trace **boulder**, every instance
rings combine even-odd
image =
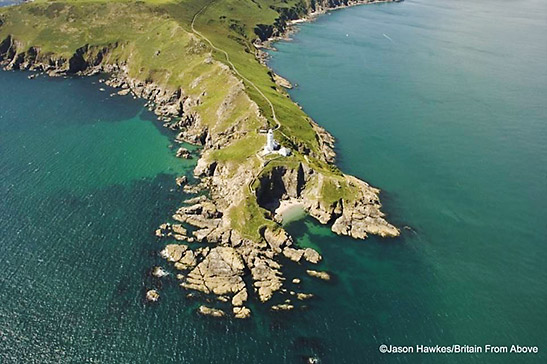
[[[251,270],[251,274],[254,281],[254,287],[258,292],[259,298],[262,302],[266,302],[272,297],[274,292],[282,288],[282,281],[281,272],[275,267],[277,263],[265,257],[256,257]]]
[[[181,158],[190,159],[191,157],[190,151],[187,149],[183,147],[181,147],[177,150],[176,155],[176,157]]]
[[[152,290],[147,291],[146,295],[146,299],[151,302],[155,302],[158,301],[159,297],[159,294],[157,290],[152,289]]]

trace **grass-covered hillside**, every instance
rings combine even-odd
[[[284,27],[287,20],[303,16],[317,7],[337,5],[348,0],[191,0],[101,1],[69,0],[55,1],[40,0],[0,9],[0,61],[11,64],[37,62],[48,65],[63,65],[65,71],[81,71],[83,66],[73,59],[84,59],[87,65],[115,65],[129,78],[145,84],[152,83],[165,90],[179,90],[184,96],[184,113],[196,115],[181,129],[198,128],[209,137],[202,158],[206,164],[218,166],[212,183],[219,205],[224,211],[224,223],[252,240],[260,240],[265,226],[276,227],[270,216],[259,204],[255,195],[261,181],[279,182],[274,179],[262,178],[264,174],[280,173],[278,169],[295,170],[302,164],[309,172],[303,186],[299,186],[298,197],[310,200],[310,209],[333,211],[339,206],[335,217],[341,215],[341,206],[352,206],[365,200],[359,189],[367,185],[357,185],[329,162],[324,152],[324,138],[319,137],[318,130],[300,108],[292,102],[285,91],[273,81],[273,76],[267,67],[260,63],[253,41],[266,38]],[[258,131],[267,127],[276,128],[276,139],[293,150],[293,156],[282,158],[261,158],[257,156],[266,139]],[[340,232],[354,236],[351,230]],[[365,202],[378,205],[377,200]],[[329,218],[319,218],[326,223]]]

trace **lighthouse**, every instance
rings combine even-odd
[[[280,147],[280,145],[275,141],[273,131],[272,129],[269,129],[267,133],[267,137],[266,144],[262,153],[262,155],[267,155],[271,153],[276,153],[286,157],[287,156],[291,155],[291,153],[290,149],[284,147]]]
[[[276,143],[274,139],[273,129],[269,129],[267,135],[267,141],[265,149],[265,151],[270,153],[274,151],[276,147]]]

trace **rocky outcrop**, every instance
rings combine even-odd
[[[345,235],[364,240],[370,233],[384,237],[393,237],[399,235],[399,230],[385,220],[379,199],[379,190],[356,178],[348,175],[330,177],[309,167],[306,163],[300,163],[296,168],[289,168],[285,166],[274,167],[267,173],[262,174],[259,178],[260,186],[256,191],[257,200],[262,207],[273,212],[282,200],[294,200],[303,205],[309,214],[323,224],[332,223],[332,231],[340,235]],[[340,198],[329,204],[323,192],[330,184],[341,188],[342,183],[347,188],[353,190],[354,194],[349,198]],[[284,249],[283,254],[291,260],[299,261],[301,257],[299,253],[293,249]],[[308,252],[309,261],[321,259],[317,257],[311,257]]]
[[[363,239],[369,234],[396,236],[400,232],[384,219],[378,196],[378,190],[357,179],[329,169],[329,164],[335,161],[334,137],[310,119],[308,121],[315,132],[314,150],[296,140],[287,140],[300,154],[299,162],[273,167],[261,159],[250,158],[235,161],[215,157],[215,152],[230,147],[248,135],[256,135],[256,128],[270,125],[256,103],[249,98],[246,87],[230,68],[208,56],[202,64],[217,66],[211,71],[224,73],[229,76],[225,89],[229,90],[215,110],[203,115],[216,120],[203,120],[197,110],[207,96],[207,92],[188,94],[181,88],[162,85],[148,79],[131,78],[127,62],[112,56],[112,52],[125,44],[113,43],[99,46],[83,45],[68,58],[44,52],[38,47],[26,47],[9,35],[0,42],[0,65],[7,69],[20,69],[40,71],[52,76],[109,73],[109,78],[103,83],[120,90],[112,94],[129,95],[147,100],[146,105],[167,127],[177,132],[176,142],[202,145],[194,174],[200,182],[188,184],[186,176],[177,177],[176,183],[186,193],[200,193],[206,189],[208,195],[191,198],[172,215],[173,222],[162,224],[155,232],[156,238],[169,240],[159,253],[179,271],[176,276],[183,288],[201,292],[196,295],[215,295],[221,297],[221,301],[232,305],[234,317],[243,318],[250,316],[250,311],[245,305],[253,293],[260,301],[267,302],[277,293],[285,293],[282,264],[318,264],[323,257],[312,248],[300,249],[274,219],[274,212],[281,200],[299,200],[310,215],[323,224],[331,224],[335,233]],[[332,0],[320,0],[309,3],[299,2],[292,6],[275,8],[280,14],[274,25],[258,25],[257,35],[263,40],[285,31],[290,21],[334,7],[350,5],[362,1]],[[265,222],[250,234],[239,227],[246,224],[245,218],[233,213],[234,209],[247,199],[254,199],[251,204],[258,209],[256,202],[262,209],[251,212],[264,218]],[[225,116],[234,110],[235,101],[245,99],[248,114],[242,119],[230,120]],[[328,186],[349,186],[355,192],[350,196],[327,196]],[[224,311],[204,306],[198,310],[204,315],[225,316]],[[186,147],[179,147],[176,152],[176,157],[191,158],[193,154]],[[204,74],[197,77],[190,83],[190,90],[198,87],[208,76]],[[324,279],[331,279],[327,272],[307,271],[310,275]],[[290,83],[279,76],[271,74],[279,86],[290,87]],[[273,306],[282,311],[295,305],[286,303]],[[158,299],[159,293],[152,289],[146,295]],[[293,292],[299,300],[307,298],[306,294]],[[155,269],[152,274],[158,277],[163,273]],[[189,244],[172,244],[172,239]],[[293,284],[301,284],[300,280],[294,279]],[[248,118],[254,119],[252,123],[246,124]]]
[[[199,307],[198,312],[202,315],[207,316],[220,318],[225,316],[225,312],[222,310],[209,307],[203,305]]]

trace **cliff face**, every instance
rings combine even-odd
[[[138,34],[134,38],[86,42],[68,52],[58,44],[32,44],[35,40],[19,40],[22,34],[7,34],[3,29],[10,21],[10,14],[5,18],[0,15],[0,65],[6,69],[33,70],[56,76],[67,74],[84,75],[108,73],[108,85],[147,100],[146,104],[166,126],[178,132],[176,141],[197,144],[203,146],[194,173],[199,180],[198,185],[184,185],[184,191],[194,193],[206,190],[209,194],[190,199],[173,214],[171,222],[162,224],[155,234],[160,239],[187,242],[166,245],[161,253],[179,272],[180,285],[187,289],[220,296],[224,301],[231,300],[235,317],[246,317],[250,312],[244,305],[251,291],[255,291],[261,301],[266,302],[286,285],[281,263],[285,258],[297,263],[317,264],[322,257],[312,249],[299,249],[277,221],[275,211],[282,201],[300,202],[310,215],[323,224],[331,224],[333,232],[361,239],[370,234],[397,236],[400,232],[384,219],[377,190],[359,179],[344,174],[331,164],[335,158],[333,137],[299,110],[275,84],[268,70],[246,75],[269,86],[264,88],[278,110],[287,112],[278,116],[280,124],[276,136],[281,143],[294,149],[291,157],[260,156],[266,137],[258,131],[272,126],[272,117],[247,79],[243,82],[233,63],[227,64],[199,35],[189,31],[181,19],[154,8],[149,15],[145,6],[136,4],[137,10],[118,3],[106,6],[106,16],[96,16],[98,29],[102,29],[101,19],[120,10],[135,12],[162,22],[161,30],[145,28],[133,12],[133,28],[125,26],[123,31]],[[267,32],[283,32],[288,20],[334,7],[358,2],[340,0],[302,1],[289,8],[273,8],[278,15],[274,23],[256,25],[260,38],[272,36]],[[37,4],[34,13],[48,14],[48,21],[59,18],[60,29],[66,31],[62,20],[75,12],[74,8]],[[247,67],[260,67],[257,59],[247,51],[235,54],[251,57],[256,64]],[[141,42],[144,37],[157,37],[160,43]],[[193,247],[195,241],[211,244],[206,247]],[[179,179],[177,183],[183,186],[187,179]],[[188,152],[182,151],[179,155],[191,157]],[[250,285],[243,278],[250,277]]]

